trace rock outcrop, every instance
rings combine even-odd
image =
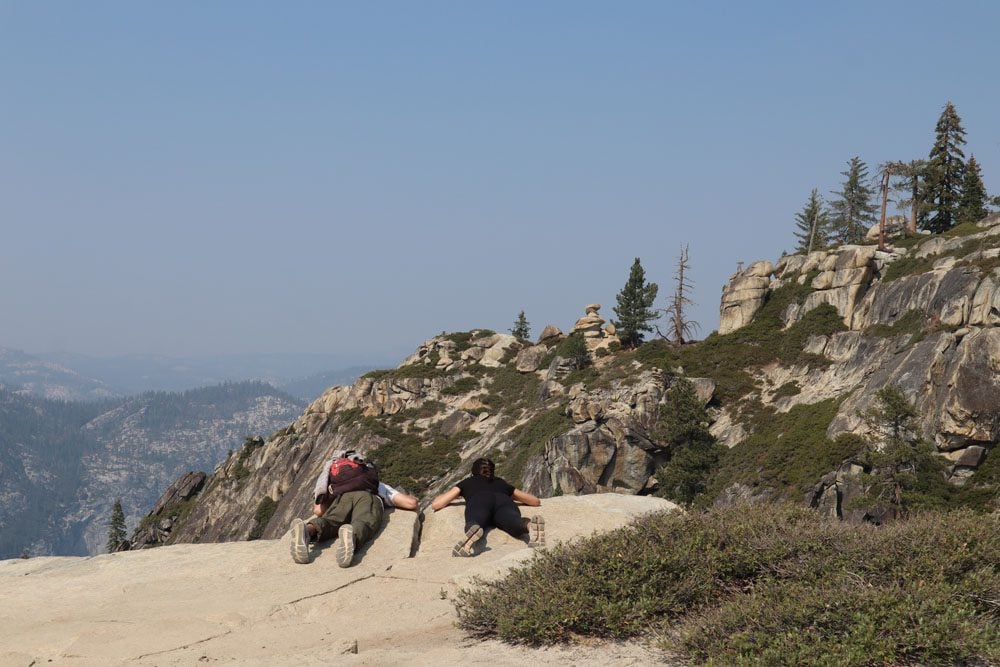
[[[721,304],[719,334],[727,334],[749,324],[764,302],[770,285],[770,277],[773,272],[773,267],[770,261],[761,261],[753,264],[746,269],[734,275],[724,289]]]
[[[1000,228],[994,215],[981,223],[979,231],[957,238],[931,237],[913,246],[880,253],[874,246],[850,246],[783,257],[773,266],[761,261],[734,277],[723,292],[722,311],[731,310],[726,332],[747,325],[769,294],[792,283],[810,288],[804,299],[787,307],[782,318],[789,328],[823,303],[834,307],[849,331],[810,339],[805,350],[822,357],[829,363],[821,367],[771,367],[763,372],[774,387],[794,380],[803,390],[781,402],[783,412],[796,405],[843,397],[843,401],[826,434],[831,437],[848,432],[867,434],[860,413],[870,408],[877,390],[889,384],[900,386],[919,411],[919,436],[931,441],[950,463],[948,471],[954,484],[962,484],[981,464],[1000,437],[1000,329],[995,328],[1000,321]],[[843,495],[844,474],[840,471],[838,484],[827,485],[827,499],[835,488]],[[748,295],[746,286],[751,279],[765,292]]]
[[[988,221],[970,235],[954,238],[928,236],[884,252],[872,246],[849,246],[755,263],[735,275],[723,292],[720,336],[704,343],[705,355],[685,355],[688,346],[672,347],[660,342],[640,351],[619,352],[615,336],[592,303],[566,336],[550,324],[535,344],[483,330],[437,336],[425,342],[396,369],[369,373],[350,386],[331,388],[313,402],[299,418],[264,442],[232,453],[205,482],[203,489],[170,524],[168,542],[243,540],[251,536],[276,537],[311,504],[312,481],[335,450],[351,447],[378,460],[391,483],[406,486],[426,501],[465,476],[470,459],[490,455],[511,483],[543,497],[614,492],[644,494],[657,492],[655,471],[675,453],[659,427],[672,378],[687,375],[680,360],[691,356],[702,378],[691,378],[706,410],[708,430],[736,456],[768,417],[824,403],[823,424],[809,426],[832,441],[842,434],[873,437],[860,414],[871,409],[879,389],[896,384],[918,411],[916,434],[935,445],[953,485],[975,483],[977,469],[989,461],[1000,435],[1000,247],[1000,224]],[[859,490],[854,462],[831,463],[828,476],[782,488],[783,470],[745,470],[715,493],[719,502],[797,496],[810,487],[809,503],[841,517]],[[724,336],[749,324],[766,306],[761,342]],[[771,466],[795,465],[785,457],[813,455],[786,444],[779,456],[748,455]],[[885,520],[876,509],[867,508],[866,520]]]
[[[567,385],[578,362],[558,357],[559,335],[546,335],[543,342],[529,347],[512,336],[485,331],[439,336],[426,341],[395,370],[367,374],[350,386],[333,387],[314,401],[296,421],[264,442],[250,443],[232,454],[207,478],[195,502],[175,496],[192,486],[179,481],[142,522],[143,530],[134,536],[137,546],[148,544],[242,540],[257,535],[267,539],[282,534],[291,519],[312,505],[313,482],[327,459],[337,450],[351,448],[372,456],[391,470],[414,464],[387,452],[402,440],[423,442],[408,455],[419,458],[422,450],[445,440],[457,448],[452,467],[434,476],[411,480],[420,486],[412,489],[426,498],[448,487],[467,473],[467,461],[486,454],[501,460],[501,472],[517,485],[541,496],[617,491],[639,494],[650,487],[653,472],[666,458],[670,443],[654,442],[646,433],[656,417],[665,381],[663,373],[650,371],[615,381],[606,389],[586,390],[583,384]],[[561,425],[536,442],[523,442],[524,430],[543,417]],[[597,341],[599,350],[617,339],[604,328],[595,328],[585,340]],[[600,318],[596,304],[587,310],[593,322]]]

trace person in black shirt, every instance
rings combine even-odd
[[[474,544],[481,539],[486,528],[497,527],[516,538],[528,536],[528,545],[535,547],[545,545],[544,520],[539,514],[527,519],[522,517],[515,501],[534,507],[540,506],[541,502],[536,496],[516,488],[501,478],[495,476],[495,465],[491,459],[480,458],[473,463],[471,476],[461,481],[454,487],[433,500],[430,506],[436,511],[442,509],[460,496],[465,499],[465,535],[453,549],[453,556],[472,556]]]

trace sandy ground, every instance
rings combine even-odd
[[[526,665],[644,665],[666,661],[665,656],[639,643],[594,644],[538,649],[468,639],[455,625],[456,615],[450,598],[476,576],[492,577],[533,556],[533,549],[497,530],[489,532],[474,558],[454,558],[450,552],[464,528],[460,503],[426,516],[417,555],[409,557],[417,514],[397,510],[390,513],[378,538],[357,554],[352,568],[337,567],[331,542],[314,550],[312,562],[304,565],[291,561],[287,539],[235,543],[182,545],[84,558],[46,557],[0,561],[0,665],[188,665],[214,663],[249,665]],[[545,517],[549,544],[612,529],[643,513],[673,506],[665,500],[603,493],[591,496],[546,499],[535,512]]]

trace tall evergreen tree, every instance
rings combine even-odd
[[[624,347],[634,348],[643,342],[643,332],[649,332],[653,330],[650,322],[656,319],[657,313],[652,309],[658,290],[657,283],[647,283],[640,259],[636,257],[633,263],[627,283],[617,296],[617,304],[614,311],[619,320],[612,322],[618,330],[618,335]]]
[[[967,162],[963,179],[961,197],[958,205],[957,218],[957,223],[970,222],[975,223],[984,218],[988,213],[986,206],[988,198],[982,178],[980,167],[973,154]]]
[[[956,222],[963,178],[965,169],[964,156],[961,146],[966,143],[964,138],[965,132],[961,125],[961,121],[952,103],[948,102],[938,120],[935,128],[936,138],[929,155],[924,177],[925,183],[924,204],[925,214],[921,222],[921,226],[933,232],[942,232],[954,226]]]
[[[717,443],[708,429],[709,418],[703,404],[698,398],[693,383],[682,377],[677,377],[667,392],[651,434],[655,440],[669,446],[670,460],[654,473],[658,484],[656,494],[681,503],[689,504],[706,488],[708,478],[725,450],[724,446]]]
[[[125,518],[121,503],[121,499],[117,498],[114,502],[108,529],[107,545],[106,545],[108,553],[112,553],[118,551],[127,538]]]
[[[824,203],[816,188],[811,191],[809,199],[801,212],[795,215],[796,227],[795,235],[799,240],[796,250],[802,252],[810,252],[816,249],[824,247],[828,244],[828,235],[829,217],[824,207]]]
[[[830,227],[835,240],[843,244],[861,243],[868,229],[877,221],[876,212],[877,208],[873,200],[873,190],[868,184],[869,177],[867,165],[857,155],[848,161],[848,169],[840,174],[846,177],[841,190],[831,193],[838,197],[829,203],[832,212]]]
[[[906,232],[910,235],[916,234],[918,219],[922,219],[923,215],[921,208],[923,204],[923,178],[925,174],[927,162],[923,160],[912,160],[908,162],[895,162],[893,189],[903,195],[895,201],[900,208],[910,208],[910,215]]]
[[[521,310],[515,322],[514,327],[509,330],[511,334],[520,340],[527,340],[530,335],[530,330],[529,323],[526,318],[524,310]]]

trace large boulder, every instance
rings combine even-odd
[[[724,288],[721,300],[719,334],[726,334],[743,327],[750,323],[763,304],[770,285],[769,275],[773,269],[770,262],[757,262],[742,272],[735,274]]]

